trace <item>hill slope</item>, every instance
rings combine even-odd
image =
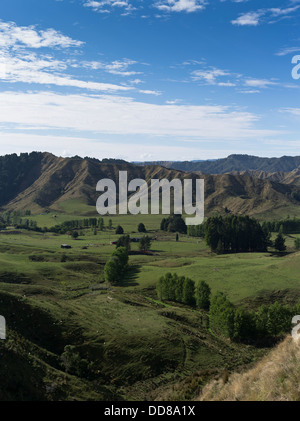
[[[205,386],[199,398],[202,401],[300,401],[300,350],[299,343],[294,341],[292,337],[287,337],[284,341],[271,351],[269,355],[264,357],[253,369],[242,374],[233,374],[225,385],[223,380],[214,381]]]
[[[294,157],[284,156],[280,158],[265,158],[247,155],[233,154],[226,158],[214,160],[200,161],[168,162],[170,161],[160,162],[158,163],[167,167],[189,172],[201,171],[202,173],[211,174],[223,174],[228,172],[237,171],[254,170],[268,172],[289,172],[300,167],[300,156]]]
[[[100,161],[88,158],[84,159],[79,157],[67,158],[60,158],[48,153],[34,153],[29,155],[25,154],[19,157],[13,156],[0,157],[0,170],[2,174],[9,170],[12,159],[15,165],[8,176],[0,180],[0,206],[10,210],[21,210],[30,209],[34,214],[47,209],[58,211],[63,209],[64,202],[72,202],[76,211],[75,203],[84,203],[90,213],[95,213],[95,204],[99,195],[96,191],[96,184],[100,179],[109,178],[118,182],[119,171],[128,171],[128,181],[140,177],[148,182],[154,178],[171,180],[175,178],[182,180],[187,178],[198,179],[199,175],[166,168],[158,165],[139,166],[122,161],[106,160]],[[232,212],[244,214],[259,215],[272,211],[299,214],[299,203],[295,198],[295,192],[300,195],[300,189],[292,184],[284,184],[261,177],[254,177],[250,174],[240,174],[207,175],[200,176],[205,180],[205,201],[206,213],[224,212],[225,208]]]

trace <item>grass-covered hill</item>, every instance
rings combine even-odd
[[[234,374],[225,379],[215,380],[206,385],[198,399],[202,401],[300,401],[300,391],[299,387],[300,379],[300,344],[289,336],[250,370],[240,373]]]
[[[78,157],[66,158],[57,157],[48,153],[34,153],[28,154],[0,156],[0,207],[11,210],[30,210],[35,213],[42,212],[47,208],[58,212],[73,209],[73,213],[80,212],[93,213],[98,195],[96,191],[96,183],[103,178],[109,178],[118,181],[119,171],[128,171],[128,182],[136,177],[148,181],[154,178],[171,180],[177,178],[182,180],[186,178],[196,179],[199,175],[186,173],[182,171],[170,169],[157,165],[138,166],[124,161],[108,160],[99,161],[95,159]],[[299,207],[300,188],[291,183],[285,184],[276,180],[254,177],[250,174],[222,174],[220,175],[204,175],[200,177],[205,179],[205,201],[206,213],[223,212],[226,207],[229,212],[261,216],[271,212],[270,217],[286,212],[297,216]]]

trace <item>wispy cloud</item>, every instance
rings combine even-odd
[[[0,21],[0,79],[5,82],[14,83],[20,82],[29,84],[52,85],[78,88],[83,89],[108,92],[133,90],[130,86],[119,85],[115,83],[102,83],[101,81],[81,80],[71,75],[67,70],[74,67],[89,67],[94,70],[100,68],[109,73],[124,76],[133,76],[141,72],[131,71],[127,69],[136,62],[125,59],[121,61],[114,61],[111,63],[81,62],[77,60],[68,58],[64,59],[58,59],[52,56],[51,50],[59,48],[68,50],[72,47],[80,47],[84,45],[83,41],[74,40],[53,29],[39,30],[34,26],[24,27],[19,27],[13,22],[6,22]]]
[[[205,8],[206,2],[205,0],[162,0],[155,3],[154,2],[154,6],[158,9],[163,12],[184,12],[188,13],[195,12],[202,10]]]
[[[209,68],[211,69],[206,69],[196,70],[192,71],[191,76],[193,81],[201,81],[207,84],[215,85],[217,84],[221,86],[227,86],[225,85],[232,82],[218,82],[218,78],[226,76],[230,76],[230,72],[215,68]]]
[[[231,21],[232,25],[243,26],[256,26],[264,22],[269,23],[273,23],[281,19],[291,17],[300,7],[300,5],[295,5],[297,6],[282,8],[266,8],[260,9],[256,11],[251,11],[242,14],[237,18]]]
[[[34,93],[12,92],[1,92],[0,97],[0,124],[13,124],[16,130],[19,125],[39,126],[56,129],[70,129],[83,132],[122,135],[135,135],[172,136],[188,138],[193,137],[200,139],[236,139],[274,136],[278,133],[274,130],[257,130],[254,125],[259,121],[260,117],[252,113],[244,111],[234,107],[218,106],[164,105],[160,105],[139,101],[125,97],[109,95],[64,95],[47,92]]]
[[[291,54],[299,53],[300,51],[300,46],[296,47],[287,47],[283,48],[274,55],[281,56],[285,56]]]

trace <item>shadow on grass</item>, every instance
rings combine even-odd
[[[141,267],[141,265],[130,265],[128,269],[124,275],[122,279],[122,280],[117,283],[113,284],[116,286],[118,286],[127,287],[140,285],[136,281],[138,273],[140,273]]]
[[[281,252],[277,251],[279,252],[274,251],[272,252],[270,252],[270,257],[284,257],[294,253],[294,252],[287,251]]]

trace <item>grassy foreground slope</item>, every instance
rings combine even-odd
[[[281,256],[265,253],[218,256],[211,254],[202,240],[181,235],[176,243],[174,234],[157,231],[160,217],[141,217],[152,235],[158,236],[151,246],[153,255],[130,255],[130,270],[121,284],[111,287],[103,281],[103,267],[115,247],[109,243],[119,237],[107,229],[94,235],[93,230],[87,228],[76,241],[68,235],[31,232],[23,230],[9,229],[0,233],[0,313],[6,317],[8,329],[8,340],[0,342],[1,372],[0,400],[93,400],[194,399],[205,384],[216,376],[221,376],[225,369],[232,372],[258,360],[267,350],[241,344],[235,344],[214,335],[208,330],[206,313],[188,306],[169,302],[163,303],[157,300],[155,285],[158,278],[168,271],[191,277],[194,281],[203,280],[209,283],[213,291],[224,291],[237,306],[241,301],[254,309],[263,302],[297,302],[300,296],[299,273],[300,258],[298,253]],[[137,236],[137,217],[128,215],[113,218],[113,227],[121,223],[126,233]],[[38,215],[40,225],[53,225],[53,214]],[[59,214],[54,221],[71,219],[73,215]],[[69,243],[73,249],[63,251],[60,247],[62,243]],[[292,249],[293,239],[289,238],[288,247]],[[133,251],[138,245],[132,244]]]
[[[224,383],[224,380],[213,381],[206,385],[198,399],[202,401],[300,401],[300,343],[289,336],[266,356],[252,369],[243,373],[235,374],[229,377],[228,382]]]
[[[155,290],[156,275],[152,277],[152,283],[142,277],[147,273],[147,263],[169,260],[171,265],[176,263],[177,257],[168,251],[173,247],[178,247],[178,253],[196,255],[200,258],[203,246],[186,238],[179,246],[173,237],[163,237],[152,245],[157,249],[153,256],[130,256],[131,269],[121,285],[110,287],[103,282],[103,267],[108,257],[114,249],[109,240],[117,238],[113,233],[105,231],[94,235],[89,229],[77,241],[65,236],[9,229],[0,233],[0,313],[6,317],[8,332],[8,340],[0,342],[1,371],[0,400],[80,400],[157,399],[163,391],[182,381],[190,379],[180,391],[179,399],[193,399],[198,391],[211,377],[227,368],[231,370],[254,361],[266,351],[245,345],[230,344],[226,339],[216,337],[207,330],[207,315],[198,310],[179,304],[158,302]],[[60,244],[66,242],[72,245],[72,250],[60,250]],[[194,279],[202,276],[194,273]],[[130,223],[124,230],[130,229]]]

